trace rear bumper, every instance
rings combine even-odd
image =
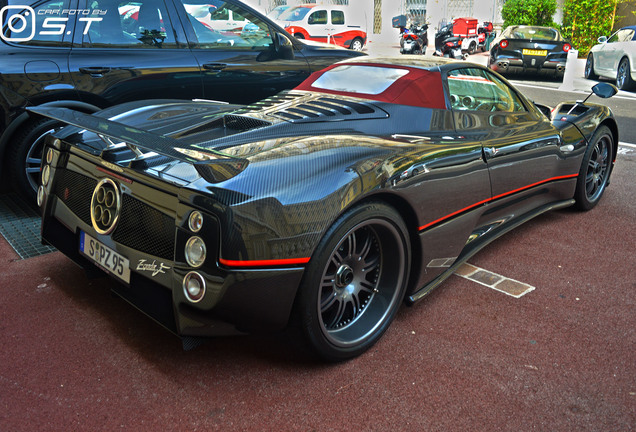
[[[113,277],[112,291],[169,330],[179,336],[211,337],[237,334],[271,332],[285,328],[288,322],[295,297],[304,269],[299,267],[293,268],[233,270],[218,266],[216,274],[204,274],[207,291],[215,301],[192,304],[186,299],[182,283],[186,272],[171,262],[163,260],[168,270],[159,277],[149,272],[137,271],[134,264],[143,259],[148,259],[148,255],[114,242],[107,245],[129,259],[131,264],[130,283],[126,284]],[[91,227],[80,219],[54,194],[46,198],[45,213],[42,222],[42,241],[55,247],[81,267],[91,276],[105,276],[108,274],[79,252],[79,230],[106,242],[107,238],[101,237]]]
[[[489,65],[491,69],[503,74],[508,73],[541,73],[557,75],[563,75],[565,71],[566,63],[563,59],[548,59],[524,58],[524,59],[504,57],[498,57],[496,60],[491,60]]]

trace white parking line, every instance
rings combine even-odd
[[[627,143],[623,142],[619,142],[619,146],[631,147],[632,148],[636,149],[636,144]]]

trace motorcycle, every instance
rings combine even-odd
[[[435,34],[435,51],[433,55],[436,56],[448,57],[458,59],[464,59],[468,58],[468,55],[462,52],[462,38],[453,35],[453,24],[449,23],[441,27]]]
[[[428,37],[427,35],[428,25],[426,24],[422,26],[413,26],[409,29],[402,27],[400,34],[400,54],[425,54],[426,48],[428,44]]]

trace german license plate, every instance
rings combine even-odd
[[[523,49],[522,52],[523,55],[534,56],[543,56],[543,57],[547,56],[547,50],[537,50],[527,49]]]
[[[107,271],[127,283],[130,283],[130,275],[129,260],[82,231],[80,233],[80,244],[79,246],[80,252],[95,262],[101,268]]]

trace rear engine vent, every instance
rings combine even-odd
[[[326,98],[321,98],[317,101],[324,104],[329,103],[337,105],[351,109],[359,114],[369,114],[375,112],[375,109],[371,105],[367,105],[362,103],[358,103],[353,101],[344,100],[340,100],[332,98],[328,98],[324,97]]]
[[[272,125],[271,123],[263,120],[247,117],[236,115],[226,115],[224,118],[225,127],[231,129],[240,131],[244,131]]]
[[[328,120],[332,118],[346,116],[352,120],[370,117],[373,118],[383,118],[387,116],[385,112],[371,104],[362,103],[344,99],[340,100],[334,98],[323,97],[315,99],[310,99],[300,104],[287,107],[271,114],[293,122],[304,121],[309,121],[319,119],[324,120]]]
[[[266,121],[250,117],[251,111],[247,110],[239,110],[240,113],[248,114],[248,116],[229,114],[225,116],[203,124],[191,129],[185,130],[172,136],[177,139],[200,133],[208,133],[218,137],[219,130],[228,129],[237,132],[241,132],[271,125],[271,123]]]
[[[248,106],[244,109],[245,111],[254,110],[259,110],[267,108],[281,103],[286,102],[292,101],[299,97],[304,96],[304,93],[295,93],[288,91],[284,91],[280,93],[269,97],[260,101],[254,103]]]

